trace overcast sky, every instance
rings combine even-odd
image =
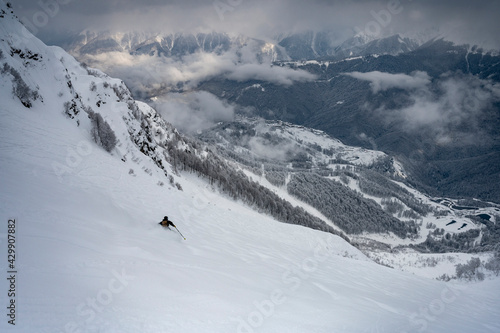
[[[423,29],[427,27],[438,27],[453,39],[466,42],[488,43],[496,47],[500,46],[499,30],[500,1],[494,0],[387,0],[383,1],[353,0],[312,0],[307,1],[291,0],[83,0],[16,0],[12,2],[18,16],[37,30],[36,35],[46,42],[54,42],[60,37],[86,29],[101,30],[143,30],[165,32],[207,32],[214,31],[231,33],[266,39],[270,39],[277,34],[309,30],[335,29],[341,39],[356,30],[384,35]],[[48,4],[44,9],[43,3]]]

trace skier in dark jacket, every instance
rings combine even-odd
[[[165,227],[169,228],[169,226],[174,226],[172,227],[176,228],[175,224],[171,221],[169,221],[167,216],[165,216],[163,220],[160,222],[158,223],[161,225]]]

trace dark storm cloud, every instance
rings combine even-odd
[[[500,43],[497,33],[500,29],[497,16],[500,11],[500,1],[490,0],[471,1],[457,0],[436,1],[428,0],[345,1],[340,0],[334,1],[317,0],[311,1],[287,0],[193,0],[189,1],[175,0],[166,1],[158,0],[137,1],[127,0],[17,0],[12,3],[19,17],[31,24],[38,30],[36,34],[45,39],[56,36],[61,36],[87,29],[145,30],[166,32],[207,31],[220,31],[262,38],[271,38],[277,34],[309,30],[336,29],[340,40],[354,31],[386,35],[414,30],[434,27],[439,27],[443,33],[460,42],[487,42],[498,47]],[[44,20],[43,12],[48,13]]]

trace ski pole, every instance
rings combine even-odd
[[[178,227],[175,227],[176,229],[179,233],[184,239],[185,241],[186,239],[182,234],[177,228]]]

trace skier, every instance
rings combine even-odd
[[[171,221],[169,221],[167,216],[165,216],[163,220],[160,222],[158,223],[161,225],[170,229],[169,227],[170,225],[174,227],[175,228],[176,228],[175,224]]]

